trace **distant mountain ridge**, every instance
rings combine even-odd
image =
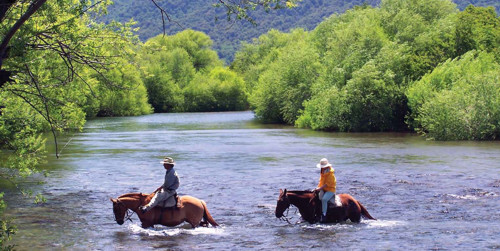
[[[172,21],[166,23],[166,32],[168,36],[188,28],[206,33],[214,42],[213,48],[217,51],[220,57],[229,63],[233,60],[234,54],[238,49],[242,41],[250,41],[271,29],[275,29],[286,32],[294,28],[303,28],[307,30],[312,30],[325,18],[335,13],[342,13],[353,6],[365,4],[377,6],[381,0],[305,0],[299,3],[299,6],[293,9],[287,9],[272,11],[268,13],[262,10],[258,10],[250,14],[256,21],[258,25],[254,26],[246,21],[227,22],[224,9],[212,7],[216,1],[196,0],[185,1],[181,0],[156,1],[157,3],[166,10]],[[122,22],[129,21],[132,17],[137,23],[137,27],[141,27],[137,33],[142,42],[163,32],[162,22],[160,12],[150,0],[120,0],[108,8],[109,14],[103,18],[104,21],[115,20]],[[454,0],[460,10],[471,4],[478,6],[494,6],[499,14],[500,10],[500,0]]]

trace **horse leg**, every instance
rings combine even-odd
[[[349,218],[352,221],[350,222],[358,223],[360,222],[361,216],[359,213],[355,212],[351,212]]]
[[[352,221],[350,222],[359,223],[361,219],[361,210],[358,204],[353,201],[349,201],[348,218]]]
[[[141,227],[144,228],[148,228],[153,226],[154,224],[152,222],[146,221],[142,221],[141,224],[142,222]]]
[[[193,217],[188,217],[184,218],[184,221],[189,223],[191,225],[193,229],[197,227],[197,226],[201,224],[201,219],[196,219]]]
[[[197,216],[193,216],[192,214],[190,218],[187,218],[184,220],[191,224],[192,228],[196,228],[198,226],[202,226],[202,224],[206,224],[204,225],[208,226],[208,223],[206,221],[202,221],[203,219],[203,211],[198,213],[201,215]]]
[[[209,224],[206,220],[204,220],[200,222],[199,226],[202,227],[208,227],[208,223]]]
[[[189,220],[186,220],[192,227],[194,229],[199,225],[194,222]]]

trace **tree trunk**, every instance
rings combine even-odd
[[[2,39],[0,46],[0,71],[3,64],[3,60],[8,57],[7,52],[8,44],[15,34],[26,21],[48,0],[34,0],[30,6],[27,10],[17,21],[9,30]],[[6,0],[8,1],[3,1],[2,5],[4,5],[0,10],[0,20],[3,20],[7,11],[15,3],[11,0]]]
[[[4,19],[7,12],[12,6],[15,2],[17,0],[3,0],[1,1],[0,2],[0,21],[1,23]]]

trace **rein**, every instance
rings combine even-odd
[[[278,219],[284,221],[285,221],[289,224],[291,225],[292,224],[289,220],[288,216],[289,210],[289,206],[286,211],[286,216],[284,213],[283,216]]]
[[[128,208],[127,207],[123,202],[118,199],[117,200],[122,207],[123,205],[126,209],[126,212],[124,217],[124,221],[130,220],[128,221],[133,222],[132,218],[131,218],[134,214],[136,212]]]
[[[135,212],[129,209],[127,209],[126,214],[124,218],[124,221],[129,220],[131,221],[129,222],[133,222],[133,220],[131,218]],[[132,213],[129,212],[132,211]]]
[[[289,202],[288,196],[285,194],[287,200],[289,204],[288,208],[286,210],[286,216],[284,212],[282,216],[282,217],[279,218],[279,220],[285,221],[289,224],[291,225],[292,223],[290,221],[291,218],[288,218],[289,211],[291,204]]]
[[[299,209],[300,208],[296,205],[291,203],[287,193],[285,192],[284,196],[288,202],[289,205],[285,213],[284,211],[282,217],[279,218],[280,220],[285,221],[289,224],[293,224],[289,221],[292,220],[292,217],[288,217],[290,206],[293,205],[295,206],[295,213],[293,214],[297,214],[297,212]],[[313,211],[313,215],[315,214]],[[304,217],[302,214],[302,218]],[[305,190],[304,192],[306,192]],[[309,192],[308,190],[307,192]]]

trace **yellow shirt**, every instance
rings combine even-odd
[[[325,183],[326,185],[323,189],[325,192],[328,191],[335,193],[336,191],[336,178],[334,174],[334,169],[330,167],[330,171],[329,171],[325,173],[321,173],[320,180],[319,178],[319,183],[318,187],[322,187]]]

